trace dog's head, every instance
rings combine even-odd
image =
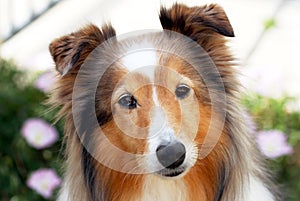
[[[199,7],[188,7],[176,3],[171,9],[161,8],[160,19],[164,31],[145,33],[120,39],[115,36],[115,31],[110,25],[104,26],[101,30],[94,26],[90,25],[77,32],[58,38],[50,44],[50,51],[56,65],[56,69],[61,75],[52,101],[62,106],[61,115],[65,115],[69,121],[67,130],[70,140],[68,146],[77,146],[81,143],[87,152],[102,164],[113,169],[135,173],[155,172],[164,177],[180,177],[186,173],[196,164],[200,151],[207,152],[212,150],[214,145],[222,147],[228,142],[223,124],[226,98],[234,93],[236,89],[236,82],[234,78],[234,72],[231,67],[233,59],[227,49],[225,36],[234,37],[233,30],[222,8],[215,4]],[[205,158],[202,162],[212,163],[220,157],[217,152],[210,158]],[[214,163],[210,168],[216,168]]]

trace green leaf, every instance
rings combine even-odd
[[[265,30],[269,30],[274,27],[276,26],[276,22],[274,18],[270,18],[272,19],[267,19],[264,23],[264,28]]]

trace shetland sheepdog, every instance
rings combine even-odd
[[[50,100],[55,107],[60,107],[59,118],[65,118],[66,159],[64,181],[58,200],[63,201],[221,201],[271,201],[279,200],[276,188],[265,167],[263,160],[251,136],[251,132],[247,126],[245,113],[239,104],[239,84],[236,77],[236,63],[227,45],[227,37],[234,37],[234,31],[223,9],[215,4],[191,7],[180,4],[175,4],[170,8],[161,7],[159,17],[163,30],[151,30],[133,33],[122,36],[116,36],[115,30],[110,24],[104,25],[101,29],[91,24],[78,31],[54,40],[49,47],[59,75],[59,79]]]

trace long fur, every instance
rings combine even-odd
[[[276,187],[271,180],[268,172],[245,123],[243,117],[244,112],[239,105],[239,84],[236,78],[235,61],[226,44],[227,40],[225,36],[230,37],[234,36],[233,30],[224,11],[220,6],[213,4],[200,7],[190,7],[180,4],[176,4],[169,9],[162,7],[159,16],[163,29],[173,31],[183,35],[194,41],[206,51],[216,65],[221,76],[222,82],[216,82],[214,72],[207,68],[197,69],[207,75],[208,83],[194,73],[189,64],[170,58],[165,58],[164,62],[170,66],[179,73],[195,80],[195,93],[198,98],[200,106],[201,121],[196,138],[198,149],[201,149],[203,139],[211,121],[211,108],[207,85],[213,88],[215,94],[221,93],[220,89],[225,88],[227,101],[225,125],[218,143],[207,157],[197,160],[195,164],[184,177],[177,180],[165,181],[160,178],[144,175],[125,173],[110,169],[97,161],[82,144],[76,131],[72,111],[72,100],[74,83],[80,68],[84,61],[94,49],[108,39],[115,37],[115,32],[111,25],[103,26],[101,30],[92,24],[74,33],[54,40],[49,47],[58,71],[61,75],[50,100],[54,107],[61,107],[60,112],[57,116],[65,119],[66,162],[64,183],[59,200],[81,201],[134,200],[151,199],[151,195],[144,195],[145,191],[152,192],[148,187],[152,185],[154,190],[158,186],[168,191],[180,192],[182,184],[186,188],[183,195],[186,200],[213,201],[244,201],[251,200],[253,185],[260,186],[271,200],[279,200]],[[138,153],[143,149],[145,141],[126,138],[122,142],[118,141],[122,135],[114,123],[110,102],[114,86],[127,74],[122,68],[116,67],[104,73],[98,87],[95,102],[96,113],[99,126],[110,133],[107,137],[118,146],[129,152]],[[165,35],[155,33],[148,39],[154,43],[156,48],[166,47],[175,51],[185,51],[182,43],[172,43],[167,37],[169,32],[167,30]],[[102,139],[94,134],[99,131],[94,129],[90,137],[97,146],[95,153],[108,160],[120,160],[119,156],[110,151]],[[107,51],[99,56],[106,58],[119,56]],[[192,50],[187,50],[191,58],[200,56]],[[95,79],[95,75],[85,75],[91,79]],[[153,193],[153,200],[159,200]],[[136,149],[132,149],[132,145],[136,145]]]

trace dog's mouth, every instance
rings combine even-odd
[[[186,169],[185,167],[180,167],[175,169],[165,168],[157,172],[157,174],[159,174],[161,176],[169,178],[173,178],[178,176],[183,175]]]

